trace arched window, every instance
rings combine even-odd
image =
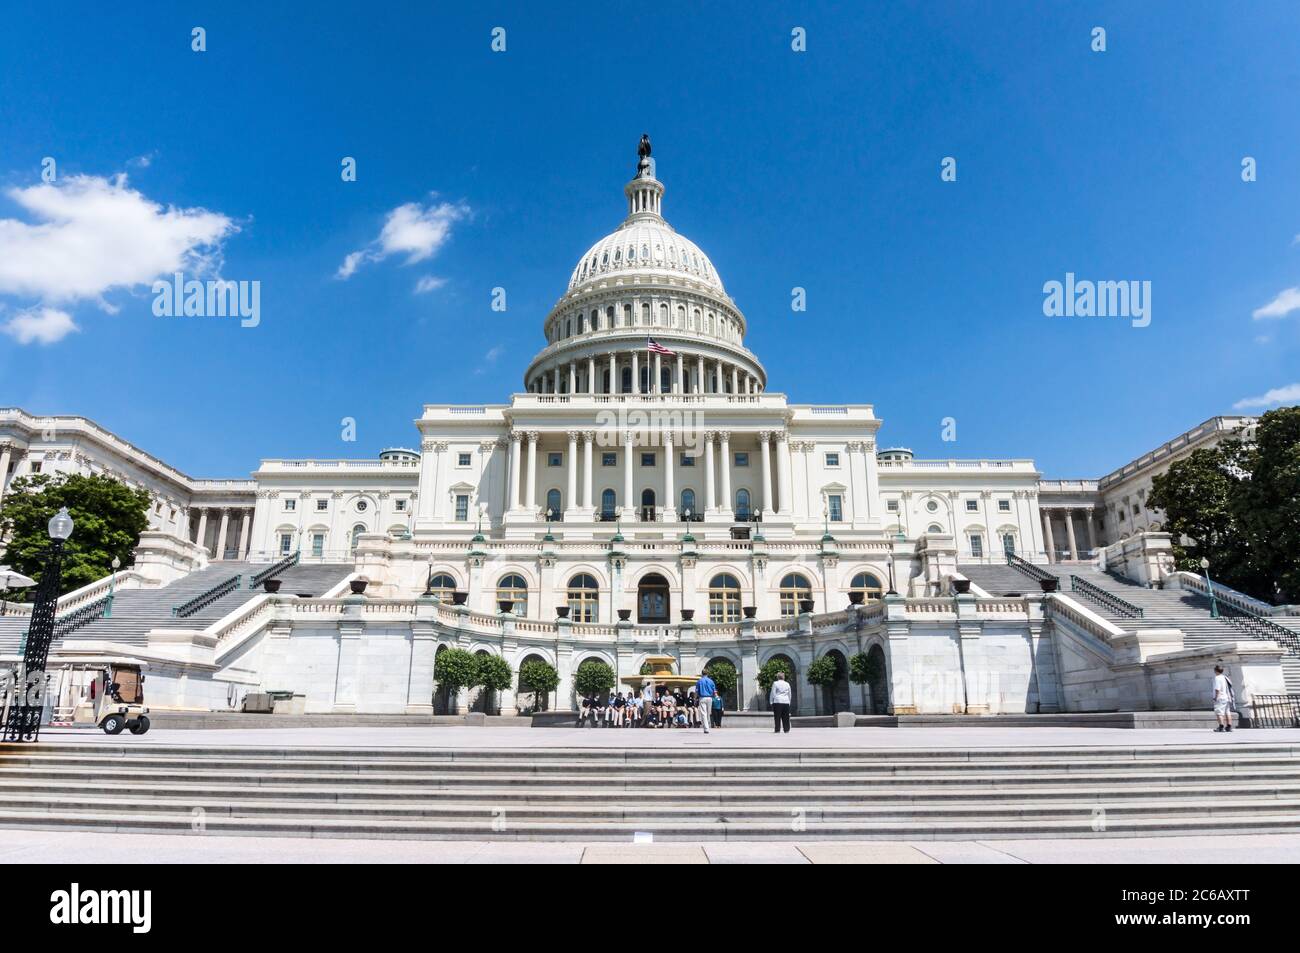
[[[357,524],[353,529],[350,536],[351,552],[355,553],[358,544],[359,538],[366,530],[365,526],[361,524]]]
[[[698,517],[695,492],[691,489],[683,489],[681,492],[681,515],[683,520],[694,520]]]
[[[780,601],[780,616],[785,617],[794,617],[800,612],[799,601],[812,599],[812,588],[808,578],[799,573],[788,573],[781,580],[779,589]]]
[[[641,500],[641,514],[640,518],[642,522],[654,522],[656,517],[655,514],[656,511],[655,506],[656,500],[654,491],[651,489],[646,489],[642,491]]]
[[[751,514],[750,512],[751,500],[749,490],[741,488],[736,491],[735,498],[735,512],[737,520],[748,520]]]
[[[595,578],[589,574],[581,573],[571,578],[568,585],[568,603],[570,610],[570,620],[577,622],[597,622],[598,604],[598,584]]]
[[[870,573],[860,572],[853,577],[850,587],[850,592],[862,592],[864,602],[878,601],[882,596],[884,591],[880,580]]]
[[[600,519],[607,522],[614,521],[615,517],[616,503],[616,497],[614,489],[605,489],[601,495],[601,506]]]
[[[620,392],[627,393],[632,392],[632,374],[630,366],[624,366],[621,373],[622,380]]]
[[[709,585],[708,595],[709,601],[709,618],[712,623],[735,622],[740,619],[740,583],[736,577],[727,573],[721,573],[714,576]]]
[[[586,321],[585,316],[581,313],[578,314],[578,333],[583,334],[586,329]]]
[[[445,572],[431,576],[428,582],[428,593],[441,602],[452,603],[452,594],[456,588],[456,583],[453,577]]]
[[[558,489],[551,489],[547,491],[546,498],[545,510],[550,510],[549,514],[544,512],[543,516],[548,516],[551,521],[562,521],[561,494]]]
[[[516,573],[504,575],[499,581],[497,587],[497,602],[508,600],[512,603],[511,612],[519,616],[526,616],[527,609],[528,590],[526,580],[520,575]]]

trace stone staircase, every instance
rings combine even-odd
[[[1056,837],[1300,831],[1300,748],[1290,744],[1207,743],[1197,745],[932,749],[654,749],[225,747],[109,742],[0,745],[0,827],[125,832],[497,840],[630,840],[641,831],[659,840],[961,839],[992,837]]]
[[[1070,565],[1042,567],[1059,576],[1061,588],[1086,607],[1126,631],[1176,627],[1184,632],[1186,648],[1197,648],[1226,642],[1249,641],[1253,636],[1226,618],[1212,618],[1208,599],[1193,591],[1174,589],[1151,589],[1134,582],[1105,573],[1091,566]],[[1041,591],[1036,581],[1012,566],[963,565],[958,568],[976,585],[995,595]],[[1071,574],[1142,610],[1142,618],[1132,618],[1094,599],[1084,591],[1074,592]],[[1289,653],[1283,657],[1282,667],[1288,692],[1300,694],[1300,656]],[[1300,632],[1300,618],[1273,617],[1271,621]]]
[[[237,561],[222,561],[192,573],[161,588],[120,590],[114,596],[111,618],[98,618],[67,634],[66,641],[88,640],[107,641],[125,645],[144,645],[150,629],[162,627],[203,629],[262,592],[244,589],[252,575],[267,568],[267,564],[254,564]],[[319,596],[352,572],[352,564],[314,564],[289,567],[277,576],[282,582],[281,593]],[[243,575],[240,588],[227,593],[187,617],[175,619],[172,610],[235,575]],[[0,655],[17,655],[30,622],[26,616],[0,616]],[[65,639],[55,641],[56,650]]]

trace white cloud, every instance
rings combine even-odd
[[[134,287],[179,270],[200,274],[213,271],[220,260],[220,243],[239,229],[228,216],[198,208],[165,207],[128,187],[125,174],[107,178],[81,175],[25,188],[11,188],[5,193],[35,221],[0,218],[0,293],[31,297],[50,304],[90,299],[103,303],[103,295],[113,289]]]
[[[416,203],[406,203],[389,212],[378,237],[364,248],[348,254],[335,276],[346,281],[365,263],[380,261],[392,255],[406,255],[405,265],[410,265],[432,258],[450,238],[453,224],[469,216],[471,210],[463,203],[443,203],[426,206]]]
[[[504,347],[499,345],[493,347],[485,354],[484,359],[490,363],[496,361],[504,351]]]
[[[1252,317],[1257,320],[1261,319],[1282,318],[1294,311],[1300,310],[1300,287],[1292,287],[1282,291],[1270,302],[1252,313]]]
[[[1255,408],[1263,408],[1292,403],[1300,403],[1300,382],[1269,390],[1263,396],[1241,399],[1234,404],[1234,409],[1241,410]]]
[[[49,307],[38,307],[19,313],[3,325],[0,330],[16,339],[21,344],[39,343],[46,345],[55,343],[69,334],[80,330],[67,312]]]
[[[446,278],[434,276],[423,276],[418,281],[414,289],[416,294],[424,294],[445,286],[447,282]]]

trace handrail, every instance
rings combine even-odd
[[[1219,615],[1236,627],[1246,632],[1254,638],[1277,642],[1290,654],[1300,656],[1300,634],[1269,620],[1248,612],[1231,603],[1218,603]]]
[[[1254,694],[1249,703],[1251,711],[1250,728],[1300,728],[1300,694],[1268,695]]]
[[[1101,606],[1128,618],[1144,618],[1144,613],[1143,609],[1071,573],[1070,577],[1072,591],[1080,594]]]
[[[54,630],[54,638],[61,638],[98,618],[105,617],[106,611],[111,610],[113,595],[106,595],[92,602],[86,603],[71,611],[55,619]]]
[[[300,550],[295,552],[257,573],[249,579],[248,586],[250,590],[255,588],[267,579],[273,578],[282,572],[298,564],[300,557]]]
[[[1215,599],[1219,604],[1230,603],[1245,611],[1257,616],[1266,616],[1275,614],[1276,608],[1265,602],[1230,588],[1216,581],[1213,587]],[[1171,574],[1165,585],[1168,589],[1170,581],[1174,582],[1177,588],[1184,588],[1208,598],[1209,588],[1202,576],[1183,570]]]
[[[239,588],[242,576],[237,574],[216,585],[179,606],[173,607],[172,616],[178,618],[186,618],[215,601],[219,598]]]
[[[1051,580],[1059,582],[1059,578],[1051,573],[1011,552],[1007,552],[1007,565],[1038,581]]]

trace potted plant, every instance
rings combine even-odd
[[[1039,580],[1041,590],[1045,593],[1052,593],[1058,591],[1059,585],[1059,579],[1054,577]]]
[[[567,604],[562,606],[557,606],[555,610],[558,619],[568,619],[570,612],[570,608]]]
[[[742,611],[745,619],[752,619],[756,617],[757,610],[757,606],[743,606]]]
[[[507,599],[500,599],[498,602],[498,608],[501,613],[511,613],[513,606],[513,600]]]
[[[280,590],[282,582],[278,579],[271,578],[263,580],[262,584],[265,592],[271,594],[277,593]]]
[[[850,604],[855,606],[863,604],[864,599],[864,593],[860,590],[854,590],[849,593]]]
[[[630,619],[631,609],[619,609],[617,612],[619,621],[627,621]]]
[[[799,608],[801,613],[812,613],[814,610],[814,600],[810,599],[799,599]]]
[[[463,605],[466,603],[468,596],[468,592],[456,590],[452,592],[453,604],[458,606]]]
[[[971,582],[969,579],[953,579],[952,582],[956,594],[967,594],[970,592]]]
[[[368,584],[368,580],[364,578],[360,578],[349,581],[350,589],[353,594],[361,595],[364,594]]]
[[[696,611],[697,610],[684,608],[680,610],[681,618],[683,622],[692,622]]]

